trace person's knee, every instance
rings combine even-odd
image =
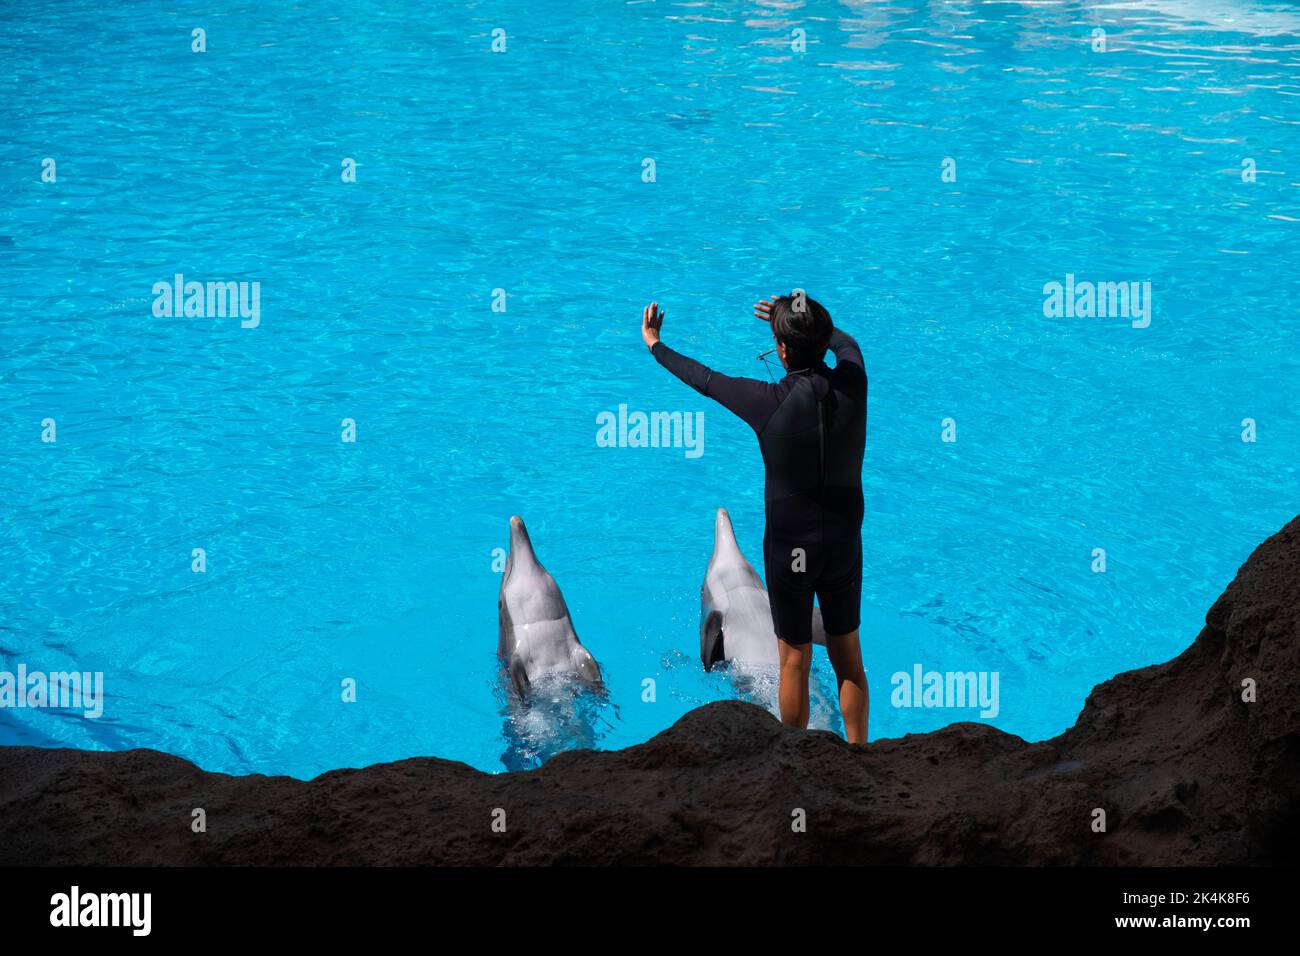
[[[813,644],[791,644],[781,640],[780,645],[780,665],[783,672],[808,674],[811,670],[812,656],[811,649]]]
[[[811,665],[809,661],[795,658],[782,662],[781,667],[782,672],[788,674],[795,674],[809,677],[811,670]]]

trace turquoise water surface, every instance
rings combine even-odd
[[[862,632],[876,739],[982,718],[974,710],[894,708],[891,675],[915,667],[1000,674],[999,728],[1036,740],[1069,727],[1095,682],[1178,654],[1251,549],[1298,511],[1300,231],[1300,5],[1262,2],[1000,3],[480,2],[167,4],[66,2],[7,5],[0,17],[0,670],[102,671],[106,696],[100,719],[64,710],[0,709],[0,743],[168,750],[216,771],[298,774],[433,753],[489,770],[531,765],[560,748],[636,744],[703,702],[753,692],[698,664],[699,593],[718,505],[730,509],[743,549],[760,560],[763,473],[751,432],[657,367],[639,340],[640,307],[653,298],[667,307],[664,341],[724,371],[761,377],[769,336],[749,314],[756,297],[803,286],[863,345],[870,379]],[[563,589],[580,636],[604,668],[609,693],[517,716],[505,702],[495,657],[499,555],[516,512]],[[705,413],[704,451],[597,446],[597,416],[619,409]],[[261,284],[256,328],[233,316],[156,315],[154,286],[174,277]],[[1079,281],[1151,283],[1151,320],[1044,315],[1045,284]]]

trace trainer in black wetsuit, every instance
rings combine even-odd
[[[846,739],[853,744],[868,740],[869,695],[858,634],[862,564],[861,533],[863,503],[860,479],[865,441],[867,379],[860,350],[852,338],[834,328],[828,311],[802,293],[757,302],[753,314],[768,323],[787,374],[779,384],[722,375],[666,347],[659,338],[665,316],[654,302],[642,310],[641,338],[659,362],[688,384],[732,410],[751,426],[758,437],[766,471],[764,564],[780,659],[779,707],[783,724],[806,729],[809,718],[809,676],[812,662],[811,621],[814,595],[820,604],[827,633],[826,650],[836,676]],[[836,368],[828,368],[823,360],[828,349],[836,352]]]
[[[861,604],[863,498],[861,480],[865,441],[867,381],[862,354],[854,338],[834,328],[826,347],[836,356],[836,366],[830,369],[819,355],[805,368],[792,368],[779,383],[723,375],[657,341],[650,350],[658,362],[691,387],[729,409],[755,429],[766,472],[764,557],[765,575],[777,637],[791,645],[810,643],[813,599],[815,593],[828,636],[845,635],[858,630]]]

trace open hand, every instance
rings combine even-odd
[[[753,306],[755,317],[763,321],[771,323],[771,309],[777,296],[773,295],[771,299],[765,299],[761,300]]]
[[[648,348],[652,348],[654,344],[660,341],[660,333],[665,313],[659,309],[657,303],[652,303],[643,309],[642,332],[643,340]]]

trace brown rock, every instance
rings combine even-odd
[[[1190,648],[1170,662],[1119,675],[1093,689],[1074,727],[1052,740],[1031,744],[983,724],[959,723],[939,731],[852,747],[830,733],[789,731],[756,705],[730,701],[700,707],[645,744],[614,752],[575,751],[558,755],[539,770],[492,776],[458,763],[426,757],[325,774],[313,780],[205,773],[183,759],[145,750],[112,753],[22,747],[0,748],[0,865],[79,864],[246,865],[425,864],[1047,864],[1202,865],[1290,863],[1300,842],[1300,518],[1260,546],[1207,615],[1207,624]],[[208,833],[190,832],[191,810],[207,810]],[[1092,810],[1106,809],[1107,833],[1092,832]],[[492,811],[505,808],[507,833],[491,831]],[[807,832],[790,829],[795,808],[806,811]],[[1243,680],[1256,683],[1257,702],[1242,702]]]

